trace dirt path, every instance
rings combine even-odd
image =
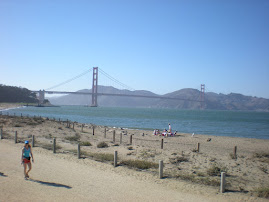
[[[23,169],[20,163],[20,159],[22,144],[13,144],[6,140],[0,140],[0,201],[94,201],[231,201],[230,194],[224,195],[217,195],[215,190],[206,191],[202,188],[197,190],[200,186],[193,185],[181,184],[174,186],[166,179],[160,180],[155,176],[148,174],[127,169],[122,167],[114,168],[110,165],[89,160],[90,159],[78,159],[74,156],[63,154],[52,154],[52,152],[39,148],[34,148],[35,163],[33,165],[33,169],[30,175],[30,180],[24,180],[23,175]],[[246,201],[246,197],[239,195],[235,197],[233,196],[234,201]],[[194,194],[190,191],[195,188]],[[203,191],[207,194],[199,194]]]

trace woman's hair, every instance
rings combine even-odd
[[[27,144],[29,148],[31,148],[31,147],[30,143],[26,144],[24,144],[24,148],[25,147]]]

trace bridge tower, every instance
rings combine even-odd
[[[205,105],[205,84],[201,84],[200,99],[200,108],[203,109],[204,109]]]
[[[38,105],[39,103],[39,105],[43,104],[43,103],[45,99],[45,91],[43,90],[44,91],[40,90],[39,89],[38,97],[37,97],[39,101]]]
[[[97,92],[98,86],[98,67],[93,67],[93,75],[92,90],[92,103],[91,107],[97,107],[97,94],[98,90]]]

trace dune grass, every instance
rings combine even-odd
[[[119,164],[124,165],[130,168],[143,169],[158,168],[159,165],[156,163],[151,162],[143,160],[124,160]]]

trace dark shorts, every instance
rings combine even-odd
[[[23,157],[23,162],[26,163],[30,163],[30,158],[32,157]]]

